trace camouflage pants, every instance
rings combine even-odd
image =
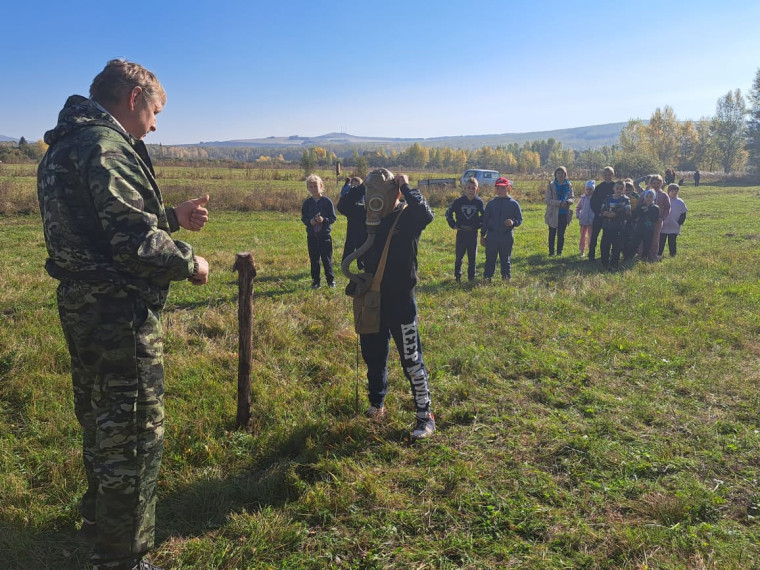
[[[92,562],[102,568],[117,568],[139,558],[153,546],[155,525],[156,488],[163,447],[163,348],[159,311],[148,306],[133,293],[116,288],[110,284],[63,281],[59,286],[57,296],[60,317],[71,358],[75,413],[83,431],[83,460],[89,485],[81,504],[82,517],[96,522],[97,536],[92,555]]]

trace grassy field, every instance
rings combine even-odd
[[[606,273],[577,256],[578,226],[573,222],[563,257],[547,257],[543,208],[530,199],[545,183],[516,181],[517,196],[524,191],[524,225],[516,231],[512,285],[456,284],[453,278],[454,232],[444,223],[442,206],[420,242],[420,323],[438,427],[435,438],[413,445],[408,438],[414,412],[408,386],[394,357],[390,367],[389,420],[376,426],[362,416],[366,403],[361,362],[357,411],[356,342],[342,275],[336,288],[311,291],[305,233],[292,207],[306,197],[302,180],[237,179],[225,172],[188,175],[158,169],[170,202],[211,188],[211,221],[201,233],[180,232],[212,265],[209,286],[174,285],[165,314],[167,439],[160,480],[157,546],[151,560],[167,568],[760,568],[760,431],[758,383],[760,376],[760,237],[755,210],[760,203],[760,188],[703,186],[681,190],[690,211],[676,257],[657,264],[633,264],[617,274]],[[72,540],[78,524],[76,504],[84,485],[78,428],[72,408],[68,360],[55,309],[54,282],[43,273],[44,246],[37,214],[0,216],[0,559],[3,568],[84,568],[88,550]],[[237,277],[231,270],[237,252],[252,250],[256,258],[253,417],[248,431],[235,431],[237,363]],[[0,172],[6,203],[18,204],[34,182],[6,170]],[[242,199],[261,205],[279,190],[292,202],[280,211],[239,211]],[[340,217],[334,230],[338,258],[346,221]]]

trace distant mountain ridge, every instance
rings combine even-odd
[[[614,145],[617,141],[621,131],[628,123],[622,122],[547,131],[477,135],[466,135],[428,138],[409,138],[367,137],[335,132],[313,137],[306,137],[295,135],[284,137],[271,136],[266,138],[219,141],[205,141],[189,145],[171,145],[179,146],[228,147],[286,148],[320,146],[355,146],[365,148],[369,146],[396,147],[405,147],[416,143],[430,147],[449,147],[469,150],[487,146],[493,147],[513,143],[521,144],[537,140],[546,140],[553,138],[568,148],[583,150]]]
[[[613,145],[617,142],[621,131],[628,123],[622,122],[546,131],[476,135],[463,135],[427,138],[402,138],[358,136],[345,133],[334,132],[312,137],[306,137],[295,135],[281,137],[273,136],[255,139],[241,139],[222,141],[203,141],[199,143],[176,144],[167,146],[226,147],[255,147],[263,149],[283,149],[308,148],[313,146],[365,149],[376,147],[402,149],[416,143],[429,147],[446,147],[470,150],[488,146],[495,147],[513,143],[522,144],[532,141],[554,139],[562,143],[563,147],[579,150]],[[0,142],[18,142],[18,138],[0,135]]]

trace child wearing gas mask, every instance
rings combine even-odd
[[[381,168],[371,172],[362,186],[351,189],[338,203],[338,210],[345,215],[359,215],[359,207],[366,211],[368,240],[344,261],[342,268],[345,275],[360,287],[364,286],[359,276],[350,272],[348,268],[354,257],[364,255],[365,271],[374,275],[378,270],[385,245],[392,228],[396,224],[390,241],[381,284],[380,329],[377,333],[360,335],[361,352],[367,367],[369,405],[367,416],[379,422],[386,416],[385,399],[387,391],[387,363],[391,336],[396,346],[404,373],[409,382],[416,409],[416,424],[411,434],[413,440],[428,438],[435,432],[435,420],[432,414],[428,372],[424,364],[418,326],[416,301],[414,292],[417,281],[417,251],[421,231],[434,219],[434,214],[418,190],[410,187],[407,176],[402,174],[394,176],[390,171]],[[364,206],[357,205],[363,193],[365,197]]]
[[[486,258],[483,277],[486,282],[490,282],[495,271],[497,256],[500,261],[501,276],[503,281],[509,281],[511,277],[511,254],[513,246],[513,229],[522,223],[522,215],[519,203],[510,196],[511,182],[503,176],[495,181],[494,187],[496,196],[488,202],[485,208],[481,233],[481,243],[486,249]]]
[[[330,198],[323,195],[324,187],[321,177],[312,174],[306,178],[307,189],[311,197],[306,199],[302,206],[302,221],[306,227],[308,251],[311,265],[312,289],[320,288],[320,259],[324,269],[326,281],[329,287],[335,287],[335,281],[332,264],[332,258],[333,248],[331,236],[331,226],[336,220],[334,205]]]

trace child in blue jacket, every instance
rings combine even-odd
[[[481,235],[481,243],[486,249],[486,259],[484,271],[484,280],[489,283],[495,271],[497,257],[499,257],[502,281],[509,281],[511,277],[511,254],[514,242],[513,235],[513,229],[522,223],[522,215],[519,203],[508,194],[512,186],[510,180],[500,176],[496,181],[494,186],[496,195],[485,207]]]

